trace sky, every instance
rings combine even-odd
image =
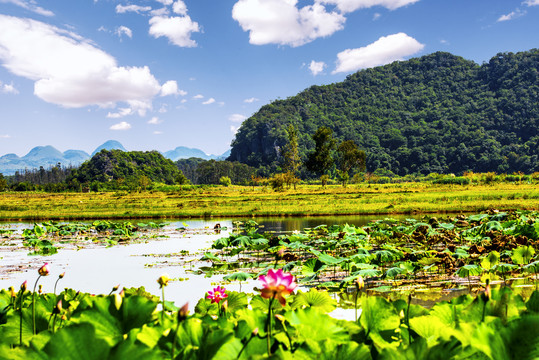
[[[241,123],[271,101],[288,98],[311,86],[339,82],[356,71],[425,55],[438,51],[446,51],[481,64],[501,52],[517,52],[539,47],[539,0],[176,0],[80,0],[76,1],[0,0],[0,155],[11,153],[23,156],[36,146],[51,145],[61,151],[72,149],[90,152],[109,139],[119,140],[127,150],[156,150],[164,152],[180,146],[198,148],[209,154],[221,154],[227,151]]]

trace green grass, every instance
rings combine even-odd
[[[351,185],[345,188],[336,185],[325,188],[314,185],[304,185],[277,193],[266,187],[219,186],[211,187],[189,187],[175,191],[111,192],[87,193],[0,193],[0,220],[81,219],[160,218],[274,216],[299,216],[428,213],[441,212],[480,212],[491,208],[500,209],[539,209],[539,190],[536,184],[512,184],[498,183],[494,185],[447,185],[415,183],[371,185],[367,184]]]

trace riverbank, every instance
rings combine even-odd
[[[451,185],[412,183],[403,184],[351,185],[345,188],[335,185],[324,188],[314,185],[301,185],[294,189],[276,192],[266,187],[253,187],[239,186],[185,187],[170,191],[63,193],[10,192],[0,194],[0,220],[9,221],[36,220],[132,219],[143,218],[154,219],[285,216],[307,216],[434,213],[479,212],[493,208],[503,210],[524,209],[539,210],[539,190],[536,184],[516,184],[498,183],[491,185]]]

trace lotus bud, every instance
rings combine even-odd
[[[53,310],[53,314],[60,314],[62,312],[63,308],[62,304],[62,300],[59,300],[57,304]]]
[[[257,327],[252,331],[252,335],[255,336],[257,336],[259,332],[259,328]]]
[[[22,292],[26,291],[27,287],[27,281],[24,281],[21,285],[20,290],[21,288]]]
[[[355,281],[356,288],[358,291],[365,287],[363,276],[359,276]]]
[[[221,308],[224,313],[226,313],[226,312],[228,308],[228,300],[224,300],[221,304]]]
[[[64,321],[68,320],[67,319],[67,317],[65,314],[61,316],[61,320]]]
[[[113,294],[114,300],[114,304],[116,309],[119,311],[123,301],[122,295],[114,293],[116,294]]]
[[[119,294],[122,298],[125,297],[125,290],[123,287]]]
[[[38,269],[38,274],[41,276],[48,276],[50,272],[50,270],[47,262],[43,266]]]
[[[9,288],[10,294],[12,298],[16,297],[16,293],[13,287],[14,286],[10,286]]]
[[[120,285],[119,283],[118,285],[117,285],[112,288],[112,292],[114,292],[118,290]]]
[[[43,285],[40,284],[39,287],[38,291],[40,295],[41,293],[42,295],[43,289]]]
[[[157,281],[160,286],[160,288],[164,288],[162,287],[167,286],[169,281],[170,281],[170,276],[169,278],[168,274],[164,274],[160,276]]]
[[[59,279],[61,279],[65,276],[65,272],[64,272],[59,275]]]
[[[178,320],[179,322],[183,321],[187,318],[189,310],[188,307],[188,303],[185,303],[178,311]]]
[[[275,318],[284,323],[285,321],[285,320],[284,316],[283,316],[279,314],[275,314]]]
[[[285,250],[284,246],[283,248],[282,246],[277,252],[277,256],[279,259],[283,258]]]

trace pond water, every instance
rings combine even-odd
[[[31,290],[37,277],[37,269],[45,262],[50,263],[51,275],[39,280],[45,292],[52,292],[59,274],[65,272],[65,277],[59,281],[57,293],[66,287],[86,292],[98,294],[108,294],[114,286],[129,287],[137,287],[144,286],[147,291],[160,297],[161,292],[156,281],[164,272],[174,279],[166,289],[166,299],[173,301],[178,307],[188,302],[191,311],[198,301],[221,280],[222,276],[206,277],[192,273],[188,260],[201,258],[205,248],[209,249],[215,239],[228,236],[232,226],[232,219],[212,220],[190,220],[170,222],[160,230],[164,237],[143,242],[108,247],[102,246],[95,246],[80,248],[70,245],[60,249],[57,254],[46,256],[28,256],[28,249],[0,246],[0,289],[6,289],[11,285],[17,289],[26,279]],[[385,216],[350,216],[344,217],[274,218],[256,219],[265,231],[287,232],[325,224],[329,225],[345,223],[359,225],[363,225],[372,220],[383,218]],[[26,223],[0,223],[0,228],[13,228],[19,231],[33,225]],[[241,291],[250,292],[257,285],[258,280],[241,283]],[[240,291],[240,284],[234,283],[225,286],[230,290]],[[223,229],[219,235],[212,231],[217,222]],[[351,312],[342,311],[338,316],[349,316]],[[186,224],[189,231],[180,231]],[[182,255],[181,251],[188,251],[190,255]],[[400,218],[410,218],[409,214]],[[165,256],[169,254],[178,254],[173,256]]]

